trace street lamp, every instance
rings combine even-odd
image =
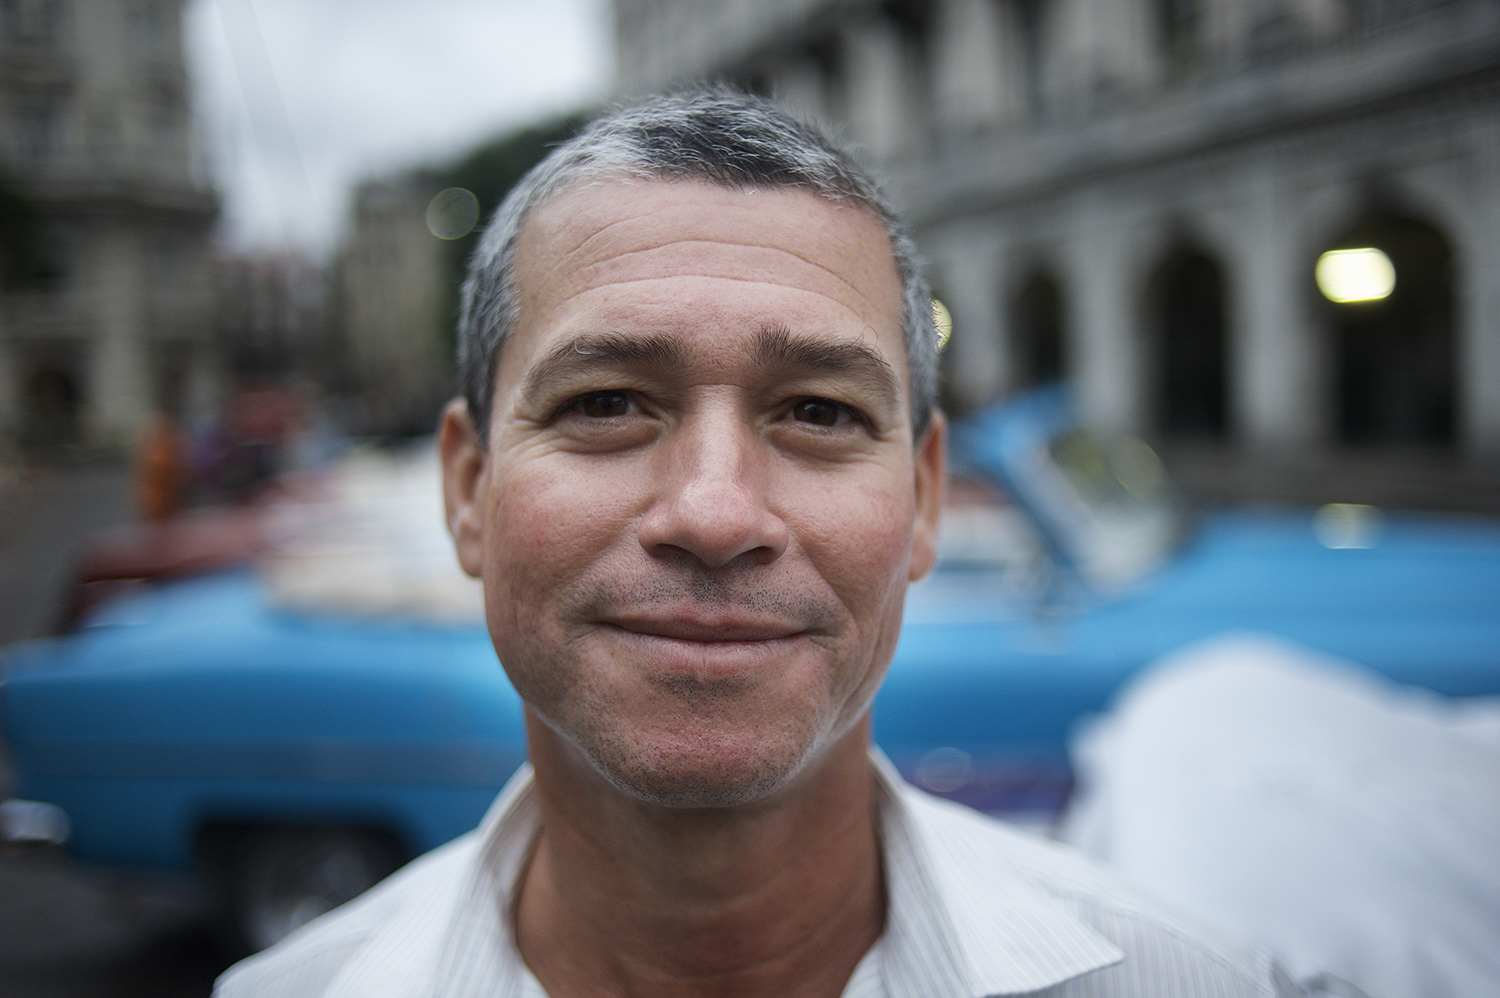
[[[1324,297],[1336,303],[1348,303],[1380,300],[1389,296],[1395,286],[1396,276],[1394,267],[1390,259],[1381,249],[1371,247],[1327,251],[1321,255],[1315,269],[1316,282]]]

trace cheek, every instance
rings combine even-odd
[[[815,512],[803,518],[799,536],[809,557],[855,619],[866,640],[877,640],[893,611],[899,620],[912,544],[913,503],[910,497],[887,487],[873,486],[834,490],[810,485],[801,493],[804,499],[816,494],[819,500],[805,505]]]
[[[500,623],[507,632],[521,626],[533,629],[545,622],[536,612],[571,591],[569,583],[605,556],[610,549],[632,536],[633,513],[618,482],[605,483],[588,474],[549,473],[549,469],[539,469],[529,474],[497,477],[486,513],[484,544],[486,598],[492,629]]]
[[[825,504],[826,514],[807,524],[803,534],[804,546],[822,576],[846,608],[853,630],[843,649],[832,700],[839,705],[834,730],[839,734],[866,712],[884,678],[899,638],[913,534],[911,501],[886,489],[873,488],[843,495],[843,502]]]
[[[853,611],[861,618],[862,632],[861,637],[868,668],[856,678],[859,691],[851,697],[861,711],[873,699],[894,654],[900,632],[912,549],[914,507],[908,497],[904,502],[887,495],[869,497],[869,510],[862,535],[862,546],[850,552],[847,562],[861,576],[850,580],[869,604]]]

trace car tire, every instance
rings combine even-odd
[[[286,827],[247,830],[240,836],[226,869],[229,913],[236,934],[245,949],[254,953],[275,944],[300,926],[361,894],[397,869],[405,859],[395,839],[388,834],[369,830],[331,827]]]

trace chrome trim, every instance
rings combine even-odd
[[[69,839],[71,832],[71,823],[67,814],[62,808],[50,803],[17,799],[8,799],[0,803],[0,841],[43,843],[58,845],[64,844]]]

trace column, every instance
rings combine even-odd
[[[141,254],[137,252],[132,232],[106,229],[96,244],[91,276],[93,284],[89,310],[94,329],[86,361],[83,421],[85,438],[92,444],[114,447],[131,447],[152,405],[150,379],[142,321],[142,292]]]
[[[1010,4],[1003,7],[994,0],[945,0],[939,5],[933,62],[933,88],[936,111],[946,128],[957,132],[974,131],[1013,118],[1025,109],[1023,53],[1008,15]]]
[[[1086,424],[1108,432],[1142,432],[1145,428],[1142,358],[1138,332],[1138,289],[1133,286],[1129,220],[1106,190],[1081,198],[1064,253],[1071,276],[1068,285],[1073,291],[1068,351],[1073,360],[1073,388],[1081,416]]]
[[[1311,265],[1299,238],[1297,209],[1281,187],[1274,162],[1263,161],[1251,167],[1239,229],[1241,236],[1233,245],[1233,272],[1228,275],[1232,424],[1243,441],[1257,449],[1306,446],[1326,438],[1329,423],[1318,333],[1310,319],[1305,299],[1309,278],[1303,271]]]
[[[949,308],[954,320],[954,329],[943,363],[953,399],[962,407],[973,407],[995,400],[1002,392],[1006,383],[1006,355],[1003,349],[1000,283],[1000,270],[995,245],[975,245],[967,240],[951,242],[933,255],[942,278],[935,291]]]
[[[183,415],[191,420],[205,423],[213,420],[222,411],[225,392],[222,371],[215,352],[210,344],[200,342],[191,351],[191,360],[186,373],[183,402]]]
[[[1457,304],[1459,437],[1466,452],[1489,459],[1500,459],[1500,139],[1491,123],[1482,120],[1471,128],[1475,159],[1470,174],[1474,184],[1466,202],[1467,224],[1455,228],[1457,259]]]
[[[1135,90],[1150,84],[1157,76],[1157,59],[1143,0],[1056,0],[1044,6],[1043,36],[1045,45],[1043,87],[1049,106],[1065,114],[1081,113],[1112,92]]]
[[[776,97],[779,103],[799,119],[826,128],[832,125],[826,105],[826,84],[817,66],[809,58],[783,62],[776,70],[773,84]]]
[[[854,140],[878,160],[890,159],[905,149],[909,138],[902,110],[908,101],[905,84],[906,63],[898,31],[884,18],[876,16],[856,23],[846,33],[845,46],[848,68],[849,117]]]

